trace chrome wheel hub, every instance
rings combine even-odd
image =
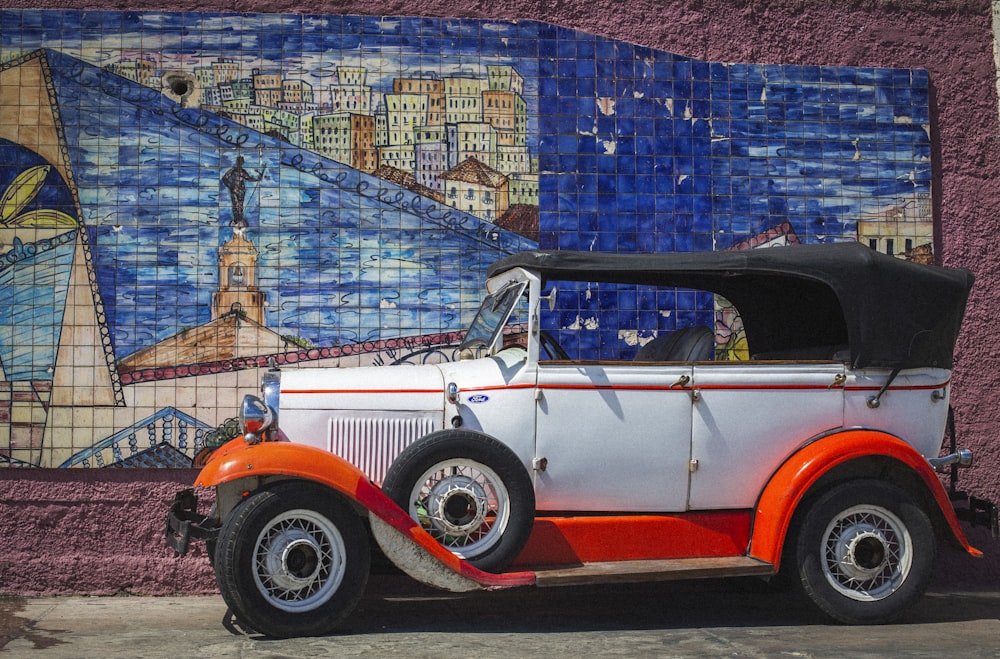
[[[486,493],[482,486],[466,476],[458,476],[438,482],[432,489],[428,497],[428,505],[430,517],[434,526],[443,533],[451,535],[458,534],[467,534],[481,527],[485,522],[489,505]]]
[[[883,535],[873,532],[863,532],[852,538],[838,540],[837,555],[844,558],[839,564],[842,573],[853,579],[863,581],[870,580],[876,576],[887,566],[889,554],[892,550],[889,543]]]
[[[869,506],[856,506],[844,511],[829,524],[824,535],[822,568],[828,581],[840,594],[858,601],[875,601],[889,596],[899,588],[909,574],[912,560],[912,542],[905,526],[897,516],[882,507]]]

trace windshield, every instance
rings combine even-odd
[[[527,282],[510,282],[495,293],[488,295],[483,301],[468,331],[460,349],[483,347],[489,352],[493,347],[517,302],[527,286]]]

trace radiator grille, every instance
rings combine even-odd
[[[416,440],[436,430],[435,419],[427,416],[352,416],[348,417],[335,417],[330,419],[329,450],[362,470],[375,484],[381,484],[390,465],[399,453]]]

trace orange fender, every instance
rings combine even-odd
[[[981,557],[983,553],[968,544],[948,495],[935,472],[925,458],[904,441],[885,433],[869,430],[849,430],[831,435],[806,445],[786,460],[769,481],[757,502],[749,553],[753,557],[773,564],[779,569],[782,550],[789,525],[799,503],[811,487],[832,468],[855,459],[881,456],[893,459],[909,467],[918,474],[938,505],[956,541],[971,555]]]
[[[248,444],[239,436],[219,448],[199,474],[195,484],[200,487],[212,487],[239,479],[280,475],[304,479],[321,483],[354,499],[360,482],[368,482],[367,477],[353,465],[329,452],[310,446],[285,442],[264,442],[256,444]]]
[[[311,446],[286,442],[267,442],[251,445],[239,437],[220,447],[196,478],[196,487],[211,487],[245,478],[275,476],[284,476],[320,483],[342,494],[394,528],[450,570],[474,581],[484,588],[503,588],[535,584],[534,572],[516,572],[499,575],[483,572],[456,556],[437,542],[358,468],[335,454]]]

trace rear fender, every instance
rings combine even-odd
[[[948,495],[936,473],[924,457],[904,441],[882,432],[867,430],[848,430],[823,437],[806,445],[786,460],[771,478],[757,502],[749,552],[751,556],[773,564],[779,569],[782,551],[789,526],[798,507],[813,486],[834,469],[849,462],[877,457],[889,459],[899,463],[916,475],[938,508],[953,541],[973,556],[981,557],[982,553],[968,544]]]
[[[223,446],[197,476],[196,486],[232,491],[232,486],[246,483],[251,491],[261,484],[275,480],[298,479],[318,483],[338,492],[369,517],[374,536],[388,557],[411,576],[425,583],[450,590],[488,589],[532,585],[535,579],[534,572],[521,572],[499,575],[483,572],[459,558],[443,547],[387,496],[359,469],[339,456],[315,447],[287,442],[266,442],[250,445],[238,438]]]

